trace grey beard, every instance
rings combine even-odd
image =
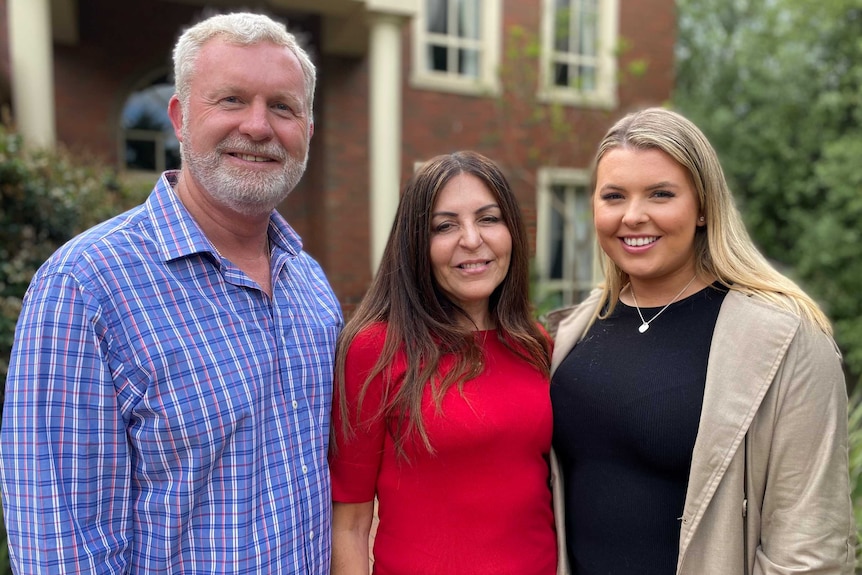
[[[215,150],[205,153],[197,153],[192,149],[190,135],[184,130],[183,138],[187,145],[181,145],[181,154],[183,165],[213,198],[235,211],[244,215],[253,216],[270,213],[295,188],[304,173],[308,157],[307,147],[301,160],[288,155],[284,149],[276,145],[256,145],[245,142],[230,146],[246,151],[278,158],[285,158],[284,168],[281,172],[269,174],[249,171],[222,165],[220,149],[231,140],[224,140]]]

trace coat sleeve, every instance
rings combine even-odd
[[[799,573],[818,574],[852,574],[854,570],[855,524],[850,496],[848,454],[847,395],[840,357],[831,338],[803,321],[776,375],[778,401],[774,404],[773,425],[762,504],[760,543],[756,551],[754,573],[764,575]]]

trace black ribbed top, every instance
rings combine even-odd
[[[554,445],[562,465],[566,489],[566,516],[568,551],[574,574],[583,575],[672,575],[676,568],[679,532],[692,453],[697,433],[703,399],[708,355],[715,323],[725,292],[714,285],[669,306],[642,335],[638,331],[641,321],[635,308],[620,303],[611,318],[594,323],[586,338],[575,347],[556,370],[551,387],[554,418]],[[660,308],[640,308],[645,319],[650,320]]]

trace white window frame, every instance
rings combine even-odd
[[[501,0],[475,0],[479,3],[480,35],[479,41],[453,36],[432,35],[427,32],[427,0],[420,0],[418,13],[413,22],[412,66],[410,84],[414,88],[455,93],[466,95],[491,96],[500,93],[499,71],[501,47]],[[442,41],[451,47],[467,47],[479,50],[479,76],[460,75],[453,71],[444,72],[426,69],[427,46],[432,39]],[[444,0],[453,3],[457,0]]]
[[[554,34],[554,21],[556,0],[543,0],[542,15],[541,84],[540,99],[568,105],[591,108],[612,109],[617,106],[617,62],[616,49],[618,41],[619,17],[619,0],[598,0],[598,20],[597,31],[598,49],[596,57],[587,57],[569,52],[563,53],[555,51]],[[597,69],[595,90],[586,91],[573,87],[558,86],[554,84],[554,64],[558,59],[574,63],[581,61],[595,65]],[[568,0],[571,5],[575,5],[583,0]]]
[[[551,295],[560,294],[562,299],[550,308],[575,304],[598,283],[602,274],[592,218],[591,204],[589,200],[591,179],[589,170],[569,168],[540,168],[538,172],[536,256],[535,261],[536,279],[534,301],[540,309]],[[557,211],[563,213],[563,279],[550,278],[551,256],[550,234],[555,199],[552,191],[555,186],[563,186],[571,193],[566,193],[563,206],[559,206]],[[590,279],[579,282],[574,276],[576,261],[586,255],[592,258]],[[576,188],[582,189],[587,199],[587,208],[581,212],[576,211]],[[589,237],[577,241],[576,219],[582,222],[581,234],[587,233]],[[580,252],[577,247],[579,243],[583,246]]]

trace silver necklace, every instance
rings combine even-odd
[[[648,321],[644,319],[644,317],[639,307],[633,286],[629,282],[629,286],[635,305],[636,309],[641,320],[642,324],[638,327],[638,331],[642,334],[646,332],[649,328],[651,323],[657,319],[665,310],[679,298],[692,283],[697,276],[696,273],[676,296]]]

